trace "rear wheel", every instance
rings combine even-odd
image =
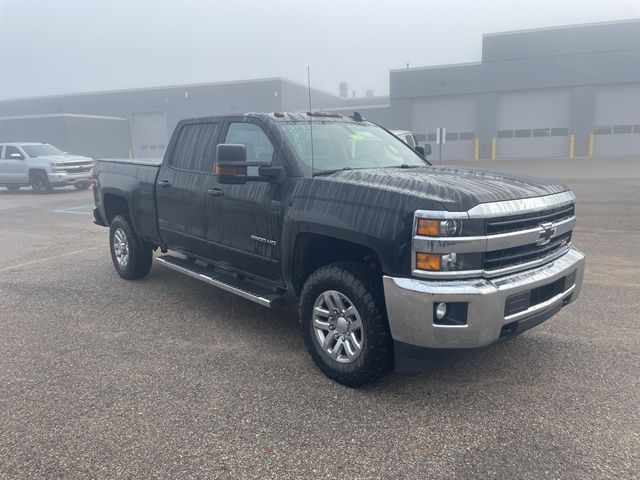
[[[76,190],[85,190],[89,188],[90,184],[87,182],[85,183],[74,183],[74,186]]]
[[[346,262],[333,264],[318,268],[306,281],[301,295],[299,308],[301,325],[306,346],[315,363],[328,377],[346,386],[355,387],[371,382],[385,373],[392,365],[392,344],[381,287],[374,272],[360,264]]]
[[[14,185],[10,185],[6,187],[9,191],[14,192],[18,191],[20,188],[20,186]]]
[[[41,171],[35,171],[30,174],[30,183],[32,188],[35,193],[41,194],[46,193],[50,193],[53,189],[51,185],[45,172]]]
[[[128,217],[121,215],[117,215],[112,221],[110,227],[110,247],[112,260],[117,273],[123,278],[130,280],[138,279],[147,275],[151,268],[153,252],[151,245],[141,239],[136,235],[131,227]]]

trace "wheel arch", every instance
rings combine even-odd
[[[36,173],[42,173],[48,177],[46,169],[41,167],[29,167],[28,172],[28,177],[30,181],[31,179],[33,174]]]
[[[114,218],[118,215],[126,215],[130,216],[130,210],[128,201],[124,196],[117,193],[109,192],[105,192],[103,196],[103,203],[106,220],[109,225],[111,224]]]
[[[296,237],[293,243],[291,262],[290,280],[295,294],[299,296],[305,281],[309,275],[322,266],[338,262],[355,262],[364,264],[381,275],[383,269],[382,258],[377,249],[370,244],[352,239],[348,239],[338,236],[312,232],[301,232]]]

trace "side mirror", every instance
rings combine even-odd
[[[22,154],[18,153],[11,153],[9,156],[9,158],[13,159],[17,159],[21,160],[25,158],[24,157]]]
[[[217,162],[215,168],[215,172],[221,184],[244,184],[247,180],[246,146],[242,144],[219,144],[217,147]]]
[[[425,149],[423,146],[417,145],[414,148],[414,149],[417,153],[423,157],[425,157],[426,156]]]
[[[432,153],[432,149],[431,145],[427,143],[424,147],[425,157],[431,155]]]
[[[249,181],[273,182],[278,183],[282,181],[284,176],[284,171],[283,167],[277,166],[272,166],[264,162],[256,161],[247,161],[246,156],[246,147],[242,144],[219,144],[217,147],[217,163],[215,167],[215,172],[221,184],[243,184]],[[249,176],[247,173],[247,167],[258,167],[258,176]]]

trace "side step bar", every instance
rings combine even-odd
[[[164,266],[239,296],[269,308],[273,307],[275,303],[283,300],[284,296],[279,293],[271,291],[267,288],[252,284],[240,278],[218,272],[211,267],[207,267],[187,260],[169,255],[165,255],[160,257],[156,257],[155,261]]]

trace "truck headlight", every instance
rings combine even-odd
[[[459,235],[462,230],[462,223],[458,220],[449,219],[440,222],[440,229],[441,233],[445,236],[452,236]]]
[[[455,253],[450,253],[444,255],[418,252],[420,253],[416,253],[416,268],[428,271],[453,271],[458,269],[458,255]]]
[[[461,234],[462,230],[462,222],[459,220],[450,219],[442,220],[438,220],[419,218],[417,222],[417,234],[423,236],[429,236],[433,237],[444,236],[456,236]]]
[[[438,254],[422,252],[415,252],[415,268],[419,270],[436,272],[440,272],[468,270],[475,270],[481,268],[482,253],[458,253]]]

